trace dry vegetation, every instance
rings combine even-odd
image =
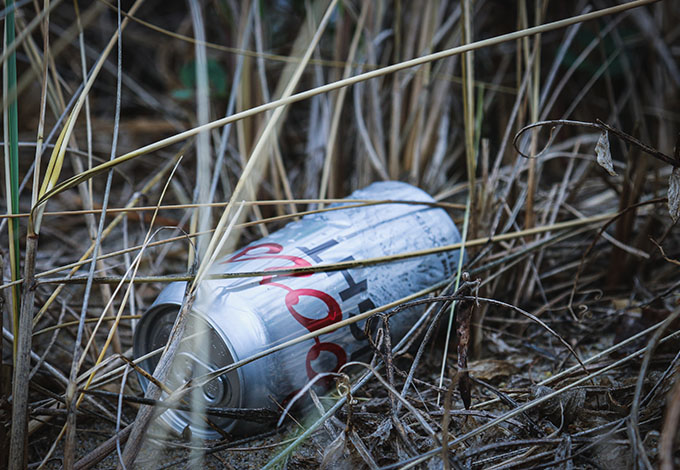
[[[0,218],[2,283],[2,377],[0,381],[0,466],[41,468],[112,468],[122,462],[150,468],[193,468],[199,459],[218,468],[495,468],[680,468],[680,423],[680,235],[675,224],[680,212],[680,1],[635,2],[586,20],[577,16],[621,5],[613,0],[244,1],[122,2],[120,17],[109,0],[74,1],[36,0],[4,3],[3,94],[3,196],[12,216]],[[211,255],[213,240],[226,239],[224,252],[282,226],[287,220],[266,220],[319,207],[317,199],[340,198],[373,181],[404,180],[461,209],[449,210],[468,241],[465,274],[428,301],[423,329],[406,341],[376,350],[373,372],[353,377],[318,403],[328,411],[262,436],[199,442],[156,435],[130,362],[133,324],[163,286],[157,276],[185,273]],[[238,214],[234,201],[286,200],[285,204],[248,205]],[[457,300],[450,345],[444,345],[453,300]],[[523,30],[564,19],[573,21],[527,32]],[[223,228],[231,220],[241,222],[230,233]],[[132,289],[122,276],[138,278]],[[525,125],[552,120],[521,132]],[[214,235],[193,236],[218,227]]]

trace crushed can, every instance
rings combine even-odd
[[[455,250],[346,270],[298,274],[276,274],[276,270],[312,266],[406,253],[460,242],[460,233],[445,210],[429,205],[416,205],[391,202],[310,214],[214,263],[210,273],[269,272],[263,276],[204,280],[198,290],[184,335],[170,371],[167,386],[173,391],[191,379],[252,356],[282,342],[320,329],[427,288],[452,276],[457,267],[460,250]],[[232,408],[265,408],[275,411],[318,374],[338,371],[346,362],[369,359],[372,351],[364,331],[364,320],[276,352],[231,371],[203,385],[201,397],[203,407]],[[176,282],[168,285],[138,322],[134,336],[134,356],[138,358],[165,345],[182,303],[186,283]],[[263,424],[239,419],[210,416],[211,425],[194,423],[189,412],[169,408],[160,417],[180,434],[189,425],[193,435],[205,438],[219,437],[215,425],[226,432],[243,435],[263,431]],[[348,198],[362,200],[435,202],[427,193],[409,184],[398,182],[378,182],[351,194]],[[398,341],[423,313],[423,306],[410,308],[390,318],[390,330],[393,341]],[[152,374],[160,356],[156,355],[141,361],[140,367]],[[140,375],[143,388],[148,386],[148,380]],[[351,204],[339,203],[329,207],[347,206]]]

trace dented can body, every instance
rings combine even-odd
[[[456,268],[459,254],[456,250],[339,271],[309,273],[302,275],[276,274],[277,269],[304,267],[406,253],[460,242],[460,234],[444,209],[424,205],[389,203],[343,209],[309,215],[215,262],[212,273],[272,272],[263,276],[205,280],[199,288],[184,337],[174,361],[167,384],[170,389],[178,388],[189,378],[199,376],[252,356],[275,345],[325,327],[427,288],[451,276]],[[363,331],[363,321],[297,344],[247,364],[208,383],[202,390],[203,406],[228,408],[268,408],[273,410],[321,373],[338,371],[346,362],[370,358],[370,347]],[[165,288],[137,325],[134,342],[135,358],[165,346],[183,299],[186,283],[172,283]],[[401,182],[382,182],[353,193],[348,199],[411,201],[433,202],[432,198],[420,189]],[[398,339],[415,323],[423,308],[413,307],[390,318],[390,330],[394,340]],[[211,418],[212,423],[228,432],[242,434],[261,430],[261,424],[227,418]],[[179,432],[190,423],[188,413],[168,409],[161,417]],[[192,425],[192,431],[203,437],[219,435],[209,427]],[[158,360],[156,356],[142,361],[140,365],[151,374]],[[139,377],[146,389],[146,379]]]

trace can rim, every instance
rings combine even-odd
[[[145,346],[149,345],[151,335],[153,334],[152,327],[160,316],[175,314],[174,319],[178,314],[183,304],[172,299],[160,302],[155,302],[145,313],[135,329],[133,351],[135,358],[142,357],[153,351],[145,351]],[[235,362],[236,354],[232,344],[224,334],[210,318],[199,310],[192,308],[187,321],[194,319],[204,322],[221,341],[230,357],[231,363]],[[182,433],[185,428],[190,425],[189,421],[181,415],[179,411],[172,409],[167,409],[160,415],[161,419],[177,433]],[[241,367],[231,372],[236,373],[237,387],[233,392],[237,393],[235,408],[242,408],[244,399],[243,392],[244,377]],[[222,437],[218,432],[207,427],[202,427],[191,426],[191,432],[201,438],[208,439]],[[229,433],[238,424],[238,419],[229,419],[220,427]],[[144,392],[148,389],[149,380],[138,371],[137,375]],[[139,366],[153,375],[153,370],[146,366],[151,357],[140,362]],[[158,362],[153,365],[154,369]]]

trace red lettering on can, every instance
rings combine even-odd
[[[320,329],[342,320],[342,312],[340,307],[333,297],[321,291],[304,288],[302,289],[288,290],[285,299],[286,306],[293,317],[303,326],[309,331],[312,332]],[[314,319],[306,317],[297,312],[294,306],[298,304],[302,296],[307,296],[316,298],[324,302],[328,310],[326,317],[319,319]],[[272,285],[278,285],[273,282]]]
[[[273,275],[264,276],[259,284],[267,284],[281,288],[287,291],[285,298],[285,303],[288,310],[298,323],[311,332],[324,328],[342,320],[342,311],[336,300],[328,294],[318,290],[305,288],[293,289],[277,282],[272,282]],[[286,266],[268,267],[263,270],[270,271],[302,267],[311,267],[310,263],[304,259],[296,256],[279,254],[283,250],[282,246],[276,243],[264,243],[246,248],[220,263],[222,264],[262,259],[279,259],[292,262],[294,266]],[[308,379],[312,379],[319,374],[313,368],[311,362],[319,358],[321,352],[325,351],[334,354],[336,361],[335,367],[329,372],[337,372],[347,361],[347,355],[343,348],[335,343],[322,342],[316,337],[315,342],[308,352],[306,359],[306,370]],[[322,301],[328,309],[327,315],[323,318],[315,319],[304,316],[295,309],[303,296],[312,297]],[[282,274],[281,277],[289,276],[302,277],[310,276],[314,273],[295,273],[293,274]],[[330,378],[322,379],[322,383],[327,386],[330,382]],[[250,253],[262,249],[266,250],[262,252]]]
[[[221,262],[221,264],[262,259],[279,259],[293,262],[293,266],[284,266],[270,267],[263,269],[266,271],[272,271],[284,269],[307,267],[312,266],[309,262],[302,258],[290,255],[283,255],[277,254],[284,250],[282,246],[276,243],[266,243],[255,245],[245,248],[230,258]],[[280,276],[287,276],[304,277],[312,275],[312,273],[294,273],[292,274],[283,274]],[[271,282],[273,276],[264,276],[260,283],[265,284]],[[262,249],[263,248],[267,250],[262,254],[249,255],[250,251]]]
[[[329,372],[338,372],[341,367],[347,362],[347,358],[346,353],[342,347],[334,343],[316,342],[309,350],[306,359],[306,371],[309,379],[313,379],[318,373],[313,368],[311,362],[319,358],[321,352],[324,351],[332,353],[336,359],[336,366]],[[328,377],[320,380],[325,386],[329,385],[332,377]]]

